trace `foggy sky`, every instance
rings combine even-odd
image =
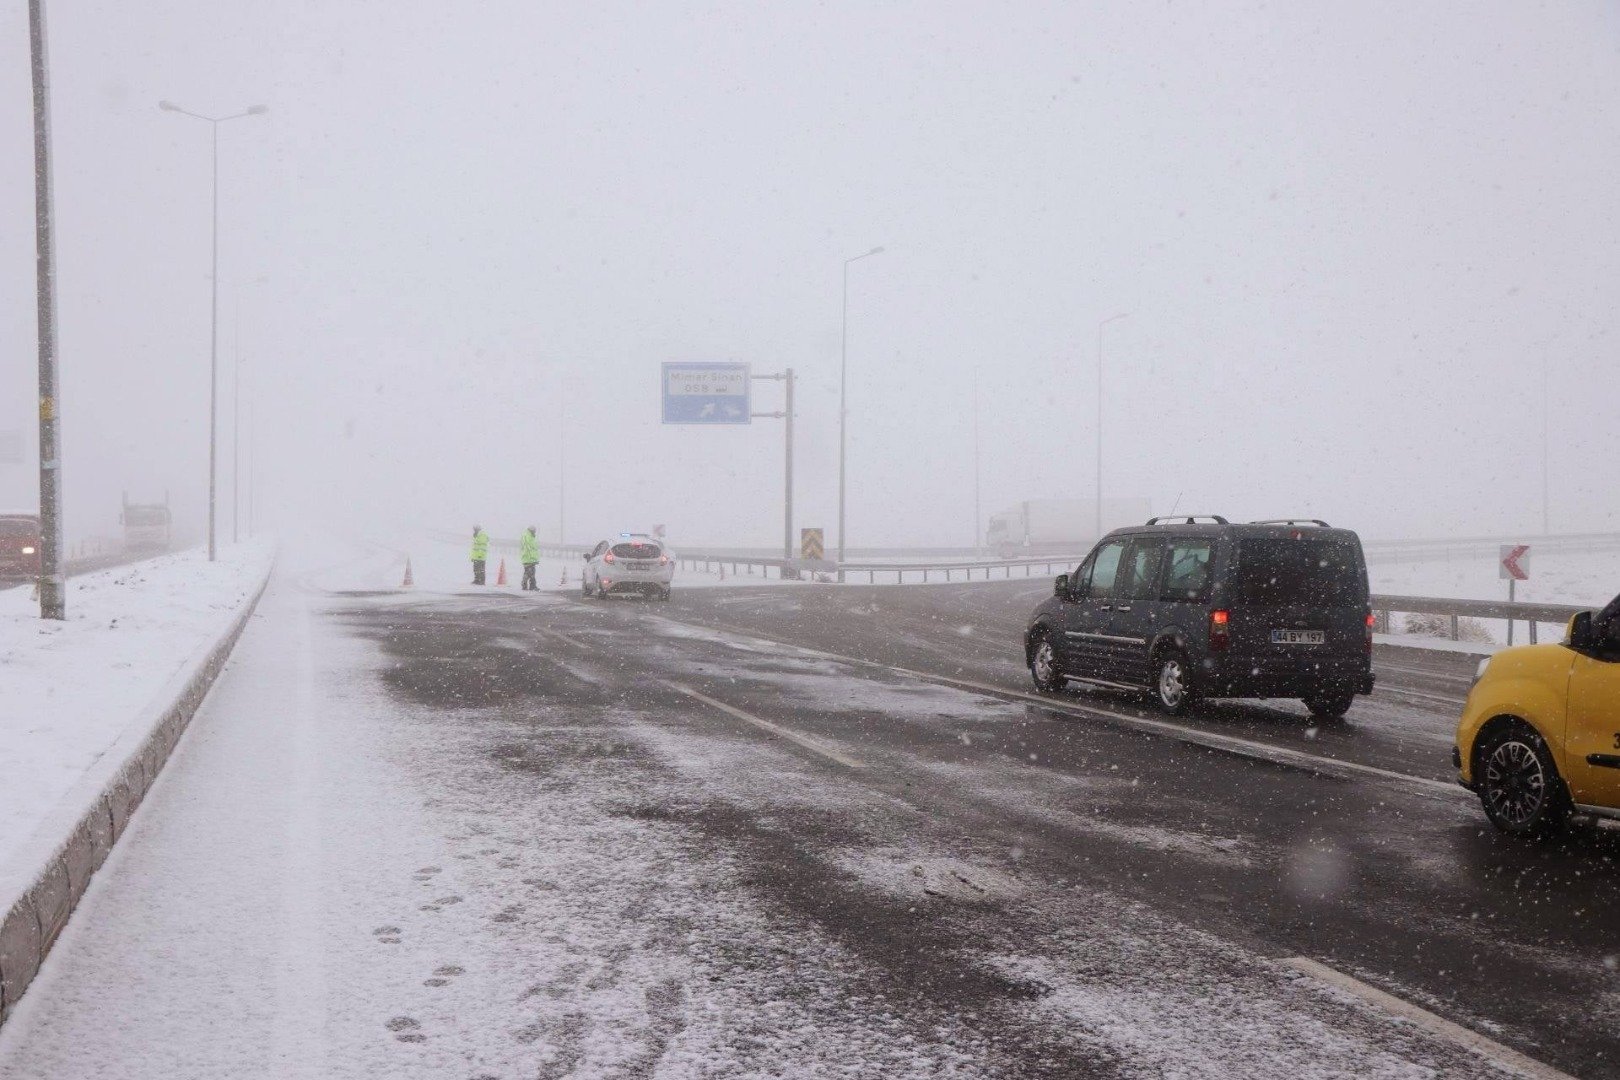
[[[115,531],[119,492],[174,499],[183,526],[200,531],[207,482],[208,125],[156,109],[160,97],[212,114],[263,102],[271,112],[221,127],[221,488],[227,501],[232,374],[239,346],[263,523],[323,522],[337,533],[408,539],[424,526],[558,532],[559,455],[565,453],[570,541],[666,522],[676,543],[772,544],[781,540],[781,423],[712,430],[658,424],[659,362],[725,358],[800,375],[796,524],[835,527],[841,264],[877,244],[887,251],[850,267],[850,543],[970,543],[973,538],[972,388],[979,383],[984,516],[1026,497],[1093,495],[1098,321],[1128,311],[1105,331],[1105,492],[1239,518],[1308,513],[1385,538],[1540,531],[1542,364],[1549,365],[1553,531],[1620,528],[1614,478],[1615,298],[1620,289],[1620,11],[1612,3],[678,5],[360,2],[54,2],[50,6],[69,539]],[[25,12],[9,4],[0,15],[0,425],[32,430],[35,353],[31,137]],[[0,505],[34,501],[33,451],[26,467],[0,465]],[[779,409],[779,387],[761,383],[756,408]]]

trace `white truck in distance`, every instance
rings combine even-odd
[[[1045,498],[1024,501],[989,518],[985,538],[986,546],[1005,558],[1021,554],[1078,553],[1087,549],[1097,538],[1095,500]],[[1143,524],[1151,515],[1151,501],[1144,498],[1115,498],[1102,501],[1102,529],[1104,533],[1116,527]]]
[[[142,504],[130,502],[124,493],[121,518],[124,534],[124,550],[131,552],[156,552],[169,550],[171,543],[172,516],[168,504],[168,496],[166,491],[164,504]]]

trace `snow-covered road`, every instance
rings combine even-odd
[[[0,1033],[0,1076],[37,1080],[215,1080],[231,1077],[1195,1076],[1480,1076],[1483,1060],[1278,966],[1276,947],[1232,926],[1233,891],[1280,874],[1270,829],[1181,791],[1189,776],[1227,770],[1253,792],[1348,810],[1392,799],[1454,831],[1467,812],[1390,790],[1369,791],[1220,757],[1190,759],[1134,734],[1054,724],[1021,706],[914,680],[878,677],[816,655],[679,621],[680,604],[582,603],[565,594],[325,593],[334,573],[278,577],[225,673],[23,1003]],[[1337,890],[1351,854],[1328,843],[1317,862],[1283,861],[1302,911],[1330,912],[1310,891]]]

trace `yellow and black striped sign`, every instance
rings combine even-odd
[[[824,560],[825,556],[824,531],[822,528],[803,528],[801,532],[801,557],[808,560]]]

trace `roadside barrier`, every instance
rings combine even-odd
[[[29,986],[83,894],[156,779],[221,670],[266,589],[274,560],[250,599],[210,647],[174,676],[151,704],[67,795],[27,842],[0,867],[0,1023],[4,1022]]]

